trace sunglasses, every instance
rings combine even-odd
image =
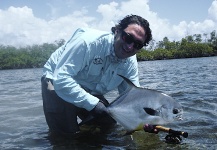
[[[121,38],[122,36],[122,40],[128,44],[134,43],[133,47],[138,50],[142,48],[144,45],[144,43],[140,41],[134,39],[134,38],[131,34],[127,33],[123,30],[122,33]]]

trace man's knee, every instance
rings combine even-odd
[[[46,113],[46,120],[50,130],[53,133],[63,135],[72,135],[80,131],[79,128],[77,121],[77,117],[75,118],[67,118],[67,115],[61,113],[57,113],[50,112]]]

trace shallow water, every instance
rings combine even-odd
[[[94,133],[86,135],[76,140],[72,139],[54,138],[49,134],[43,113],[40,86],[40,77],[42,72],[42,68],[36,69],[0,70],[0,149],[57,149],[101,149],[105,150],[110,149],[190,149],[207,149],[211,150],[217,149],[217,57],[210,57],[206,58],[180,59],[173,60],[151,61],[139,62],[140,77],[141,85],[145,87],[161,91],[172,96],[184,107],[184,120],[166,125],[176,130],[184,131],[189,133],[189,138],[182,138],[181,144],[169,144],[165,143],[165,139],[166,133],[160,133],[157,135],[146,133],[142,131],[134,133],[133,136],[123,136],[123,128],[118,126],[105,134]],[[114,91],[105,96],[112,101],[118,94]]]

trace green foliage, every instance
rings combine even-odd
[[[166,36],[163,40],[164,41],[159,41],[157,44],[156,48],[152,51],[150,51],[143,49],[137,54],[137,57],[139,61],[144,60],[157,60],[170,59],[187,58],[200,57],[217,56],[217,36],[215,30],[214,31],[210,33],[210,39],[207,40],[207,34],[204,34],[205,38],[205,42],[202,43],[202,37],[200,34],[196,34],[193,36],[188,36],[184,38],[179,42],[170,42]]]
[[[61,40],[61,41],[54,43],[56,44],[51,44],[45,43],[42,45],[38,45],[28,46],[24,48],[18,48],[20,49],[10,46],[5,46],[1,45],[0,48],[0,69],[11,69],[30,68],[36,68],[43,67],[47,60],[54,51],[59,47],[64,44],[64,40]]]
[[[205,36],[205,40],[206,41],[202,42],[202,35],[196,34],[187,36],[180,41],[171,41],[166,37],[161,41],[158,42],[154,48],[154,44],[155,46],[154,40],[150,42],[149,50],[142,49],[137,55],[137,59],[140,61],[147,60],[155,60],[172,59],[185,58],[200,57],[217,56],[217,35],[215,30],[210,33],[209,39],[207,38],[207,34],[202,34]],[[6,46],[0,45],[0,69],[10,69],[31,68],[35,68],[42,67],[46,62],[50,56],[58,47],[62,46],[66,42],[64,40],[56,41],[53,45],[46,43],[39,45],[28,46],[24,48],[16,48],[12,46]]]

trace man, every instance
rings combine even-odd
[[[110,103],[102,96],[113,89],[118,88],[120,94],[122,92],[126,89],[126,84],[119,75],[124,76],[133,82],[136,86],[140,86],[138,76],[138,68],[135,54],[144,46],[146,46],[152,38],[151,32],[148,21],[141,17],[136,15],[128,15],[122,20],[120,20],[119,24],[112,28],[112,32],[110,33],[93,29],[83,28],[77,30],[67,42],[53,53],[44,66],[42,80],[42,94],[44,111],[47,123],[51,132],[67,135],[73,135],[79,131],[77,117],[83,120],[89,115],[96,116],[98,123],[111,124],[115,122],[107,113],[106,106]]]

